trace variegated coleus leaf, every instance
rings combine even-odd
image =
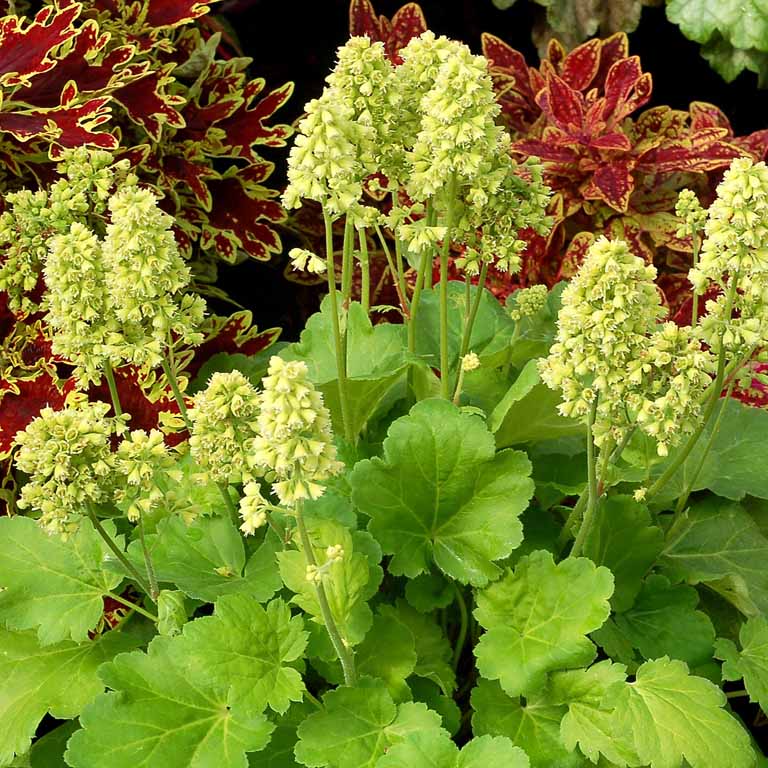
[[[418,36],[427,30],[427,24],[421,7],[416,3],[408,3],[401,7],[390,20],[382,15],[377,15],[370,0],[352,0],[350,4],[349,17],[350,36],[367,36],[374,42],[383,42],[388,57],[396,64],[402,63],[399,52],[411,39]]]

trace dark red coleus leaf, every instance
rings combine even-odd
[[[280,328],[273,328],[260,331],[252,324],[252,314],[245,309],[234,313],[228,317],[212,316],[206,319],[205,337],[202,343],[194,349],[191,359],[184,369],[186,375],[192,380],[196,377],[200,369],[210,358],[219,353],[240,354],[252,356],[272,345],[280,336]]]
[[[183,96],[169,93],[167,89],[174,79],[171,73],[175,65],[169,64],[159,69],[148,72],[141,77],[115,91],[113,96],[125,109],[130,119],[141,126],[154,141],[159,141],[164,123],[177,130],[184,127],[184,119],[177,108],[185,104],[186,100]]]
[[[261,157],[251,149],[258,144],[272,147],[282,147],[293,131],[289,125],[278,124],[267,126],[265,121],[272,117],[275,111],[284,105],[293,92],[294,86],[291,82],[271,91],[253,105],[254,100],[264,88],[265,81],[260,78],[249,82],[243,91],[243,102],[231,116],[216,124],[223,131],[225,138],[222,143],[227,147],[226,156],[244,158],[257,163]]]
[[[283,208],[274,199],[276,193],[260,184],[272,174],[273,164],[262,161],[241,169],[231,166],[220,179],[211,181],[208,185],[212,195],[213,206],[202,226],[202,247],[207,250],[214,250],[223,260],[233,262],[237,256],[237,250],[241,249],[251,257],[260,260],[270,260],[272,253],[278,253],[283,249],[280,237],[271,225],[284,221],[286,217]]]
[[[10,380],[6,378],[0,379],[0,458],[6,458],[10,453],[16,433],[26,428],[32,420],[38,416],[42,408],[49,406],[55,409],[63,408],[67,394],[74,390],[74,382],[71,378],[62,383],[42,366],[36,376],[24,379]]]
[[[421,7],[416,3],[409,3],[401,7],[395,14],[390,21],[382,15],[377,17],[370,0],[351,0],[349,14],[350,35],[355,36],[367,35],[373,42],[383,42],[387,55],[393,63],[398,64],[403,63],[398,53],[411,39],[418,36],[427,30],[427,24]]]
[[[57,64],[53,53],[57,48],[76,34],[74,23],[83,8],[80,4],[64,0],[59,8],[53,5],[45,7],[39,11],[31,23],[24,25],[23,20],[16,16],[6,16],[0,19],[0,85],[7,87],[28,84],[33,76],[46,72]]]

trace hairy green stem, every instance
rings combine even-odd
[[[192,425],[184,398],[179,388],[175,373],[171,368],[169,361],[164,357],[161,362],[163,371],[170,386],[175,400],[179,408],[180,414],[188,431],[192,431]]]
[[[344,435],[348,442],[354,443],[356,437],[352,432],[352,425],[349,413],[349,407],[347,387],[347,364],[339,317],[339,308],[338,304],[333,246],[332,222],[328,211],[323,207],[323,215],[324,219],[327,267],[327,276],[333,328],[339,395]]]
[[[404,318],[408,320],[410,313],[404,279],[401,284],[400,277],[393,262],[390,250],[380,226],[376,223],[375,229],[383,251],[384,252],[393,281],[394,286],[400,303]]]
[[[691,434],[681,450],[675,456],[661,476],[649,487],[645,498],[650,499],[658,493],[674,475],[686,460],[703,433],[720,397],[726,370],[725,361],[725,348],[722,343],[725,331],[725,327],[721,332],[716,375],[700,426]],[[733,274],[730,282],[724,314],[726,318],[730,317],[732,307],[735,296],[738,276]]]
[[[353,248],[354,244],[353,229],[353,222],[348,216],[345,220],[342,254],[342,295],[343,307],[346,309],[349,305],[351,298],[352,281],[354,268]]]
[[[593,526],[598,496],[598,491],[593,434],[593,428],[596,416],[598,400],[596,396],[589,410],[587,430],[587,460],[588,482],[588,498],[582,521],[571,552],[571,557],[578,557],[581,552]]]
[[[228,491],[228,487],[223,481],[217,484],[217,485],[224,503],[225,507],[233,522],[237,523],[239,520],[239,513]]]
[[[682,495],[679,498],[674,513],[674,520],[676,520],[682,513],[693,489],[695,483],[704,465],[706,459],[713,445],[720,428],[728,400],[729,400],[735,383],[733,380],[728,386],[726,393],[721,399],[720,409],[711,432],[698,463],[687,484]]]
[[[346,685],[350,686],[355,684],[356,678],[354,655],[344,642],[339,631],[329,605],[322,581],[315,583],[317,595],[322,617],[334,649],[341,664]],[[307,565],[317,567],[317,562],[303,516],[301,502],[296,502],[295,513],[301,544],[304,551]]]
[[[150,595],[151,591],[146,582],[137,569],[127,558],[101,524],[91,503],[86,503],[86,508],[90,519],[95,529],[111,551],[131,576],[135,582],[146,594]]]
[[[364,226],[357,229],[360,251],[361,279],[361,303],[366,315],[370,312],[370,269],[368,247],[366,234]]]
[[[131,609],[149,619],[157,624],[159,620],[158,616],[148,611],[141,606],[130,601],[115,593],[107,590],[104,594],[122,605]]]
[[[698,289],[694,286],[692,298],[692,304],[691,327],[695,326],[698,321],[698,306],[699,296]],[[692,234],[693,260],[693,266],[694,270],[698,266],[699,248],[699,238],[694,228]]]
[[[451,392],[449,377],[449,346],[448,317],[448,263],[452,233],[456,191],[456,176],[454,172],[448,184],[446,215],[446,231],[440,254],[440,279],[439,294],[440,316],[440,355],[441,397],[449,400]]]
[[[139,536],[147,574],[147,578],[150,592],[149,593],[153,602],[157,602],[159,591],[155,570],[150,551],[147,546],[143,521],[143,517],[140,514],[138,524]]]
[[[107,359],[104,363],[104,374],[108,385],[110,396],[112,402],[116,417],[120,417],[123,413],[120,401],[113,370],[110,362]]]
[[[423,274],[428,270],[430,263],[429,252],[425,250],[422,254],[420,264],[418,270],[410,307],[410,315],[408,323],[408,352],[415,353],[416,348],[416,321],[420,303],[420,299],[423,288]]]
[[[474,326],[481,302],[488,271],[488,261],[482,263],[477,286],[477,291],[471,305],[471,307],[467,306],[467,314],[465,320],[465,324],[460,351],[460,359],[466,355],[469,351],[472,331]],[[471,283],[468,276],[467,276],[467,284]]]
[[[456,671],[459,663],[466,639],[469,623],[469,614],[464,597],[459,586],[454,583],[454,587],[460,614],[460,623],[459,632],[454,649],[452,663],[453,670]]]

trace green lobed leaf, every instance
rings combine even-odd
[[[758,87],[765,88],[768,84],[768,52],[763,51],[752,48],[744,49],[735,47],[717,32],[712,37],[701,49],[701,55],[708,61],[710,65],[726,82],[730,83],[745,70],[751,71],[758,75]]]
[[[180,518],[163,519],[158,525],[156,534],[147,535],[147,545],[151,551],[158,581],[173,584],[190,597],[212,603],[222,595],[241,593],[247,594],[258,602],[266,602],[282,586],[276,566],[275,554],[279,544],[274,536],[267,535],[264,542],[247,561],[242,536],[230,519],[222,517],[201,518],[187,525]],[[130,544],[129,553],[135,563],[143,568],[143,558],[139,541]]]
[[[555,340],[557,329],[557,319],[561,304],[562,292],[567,285],[567,281],[561,281],[550,290],[544,308],[534,315],[523,318],[516,324],[516,336],[514,345],[511,351],[509,362],[515,367],[522,368],[529,360],[546,356]],[[506,303],[507,310],[513,310],[517,303],[517,292],[513,292],[509,296]]]
[[[742,679],[751,701],[757,702],[764,711],[768,710],[768,620],[762,617],[755,617],[747,620],[742,626],[739,633],[740,651],[730,639],[718,639],[715,648],[715,656],[724,661],[722,668],[722,676],[724,680],[733,681]]]
[[[444,694],[451,695],[456,686],[456,677],[451,665],[452,651],[449,641],[438,624],[430,617],[419,612],[399,598],[394,607],[385,606],[380,609],[382,615],[398,621],[405,625],[411,632],[415,641],[416,663],[412,673],[430,680],[439,686]]]
[[[328,520],[307,520],[310,537],[315,548],[315,555],[320,566],[326,562],[325,550],[331,545],[341,545],[344,551],[343,560],[332,564],[323,581],[329,605],[343,639],[351,645],[357,645],[362,642],[372,623],[372,613],[366,602],[377,592],[383,573],[378,563],[382,556],[367,532],[351,532],[341,524]],[[296,594],[292,600],[311,616],[320,628],[322,635],[326,635],[315,586],[306,580],[306,560],[303,552],[298,550],[288,550],[278,553],[279,573],[286,587]],[[334,658],[335,654],[330,653],[328,658]]]
[[[529,768],[530,764],[525,752],[516,746],[506,737],[481,736],[469,741],[460,751],[445,731],[429,731],[411,735],[406,739],[394,745],[376,764],[376,768],[488,768],[488,766],[504,766],[504,768]]]
[[[404,374],[409,364],[404,326],[384,323],[372,325],[366,312],[358,302],[351,302],[346,316],[347,348],[348,352],[347,387],[350,427],[352,434],[358,435],[387,393]],[[320,311],[309,318],[299,341],[281,351],[280,356],[286,360],[300,360],[307,364],[310,379],[322,393],[331,415],[336,434],[344,434],[338,386],[336,356],[330,300],[326,297],[322,302]]]
[[[693,486],[693,491],[708,489],[720,496],[734,500],[740,500],[747,494],[760,498],[768,498],[768,475],[765,471],[764,457],[768,454],[768,410],[751,407],[732,399],[727,401],[721,425]],[[714,423],[710,423],[684,463],[665,486],[661,488],[654,501],[661,503],[667,503],[679,497],[686,489],[690,478],[700,463]],[[659,462],[653,466],[652,479],[658,477],[663,471],[668,462]]]
[[[714,33],[718,33],[735,47],[743,49],[753,48],[763,51],[768,51],[768,15],[761,0],[669,0],[666,9],[669,20],[679,25],[686,37],[700,43],[706,43]]]
[[[462,712],[452,696],[443,695],[437,685],[426,678],[414,676],[408,682],[414,701],[422,702],[430,709],[440,714],[442,721],[442,726],[453,736],[457,734],[461,726],[462,718]]]
[[[13,630],[36,629],[41,644],[52,644],[67,639],[84,642],[103,614],[103,596],[122,582],[122,576],[105,569],[105,561],[112,555],[89,521],[84,520],[77,532],[66,542],[43,531],[33,519],[21,516],[0,518],[0,622]],[[104,526],[114,537],[114,526],[107,521]]]
[[[477,595],[476,618],[487,631],[481,638],[475,650],[479,670],[485,678],[498,679],[509,696],[526,695],[541,689],[549,672],[588,665],[595,657],[595,645],[585,636],[600,627],[610,615],[609,599],[613,590],[613,578],[610,571],[585,558],[569,558],[556,565],[550,552],[537,551],[520,561],[512,572]]]
[[[82,712],[80,719],[82,727],[70,740],[65,758],[72,768],[149,768],[247,768],[246,752],[262,750],[269,741],[274,726],[260,713],[228,705],[228,691],[219,684],[209,685],[204,682],[203,670],[191,670],[180,650],[179,638],[156,637],[145,652],[139,651],[121,655],[99,669],[100,676],[112,691],[101,695]]]
[[[490,367],[504,364],[509,356],[514,330],[514,323],[490,291],[483,289],[481,298],[470,338],[469,349],[479,356],[483,364]],[[440,303],[438,290],[424,290],[421,295],[419,307],[419,319],[416,329],[416,353],[427,361],[429,365],[439,369],[440,333]],[[448,344],[449,370],[456,371],[464,332],[466,301],[464,283],[451,280],[448,284],[449,312],[448,317]],[[471,286],[470,301],[474,301],[478,290],[477,286]]]
[[[444,573],[461,582],[481,586],[500,573],[493,561],[509,555],[522,539],[522,527],[518,519],[533,493],[529,462],[525,454],[515,451],[496,453],[493,437],[479,418],[465,414],[446,400],[432,399],[417,403],[406,416],[393,422],[384,443],[384,457],[358,462],[351,475],[353,501],[361,512],[371,517],[369,528],[387,554],[393,554],[388,568],[392,574],[413,577],[427,571],[433,561]]]
[[[616,615],[614,621],[619,630],[642,655],[646,659],[654,659],[664,655],[684,661],[692,667],[711,660],[715,636],[714,626],[706,614],[696,609],[699,599],[696,590],[692,587],[681,584],[671,585],[668,579],[661,575],[652,575],[646,581],[633,607],[627,611]]]
[[[300,724],[311,714],[318,710],[307,702],[293,704],[285,715],[277,718],[270,742],[264,750],[249,755],[249,765],[253,768],[297,768],[300,764],[295,760],[294,749],[298,738],[297,731]]]
[[[660,528],[652,523],[650,514],[645,506],[628,496],[611,496],[601,498],[596,509],[594,526],[584,548],[584,554],[597,564],[606,566],[614,574],[615,588],[611,603],[615,611],[625,611],[631,607],[641,587],[643,578],[656,561],[664,545],[664,536]]]
[[[565,706],[555,705],[540,697],[527,697],[523,705],[518,697],[509,697],[496,682],[481,678],[471,695],[473,733],[476,737],[485,735],[506,736],[516,745],[524,750],[530,759],[531,768],[585,768],[591,764],[577,751],[566,749],[560,734],[560,723],[567,710]]]
[[[764,565],[768,560],[768,541],[750,515],[738,504],[726,502],[711,496],[692,506],[668,532],[665,547],[658,561],[672,580],[683,580],[693,584],[704,583],[717,591],[748,616],[768,612],[768,571]]]
[[[735,718],[724,709],[726,698],[722,691],[708,680],[690,675],[684,662],[664,658],[644,663],[636,673],[635,681],[613,689],[608,698],[613,698],[615,734],[631,734],[634,749],[642,765],[648,765],[652,768],[681,768],[684,759],[693,768],[753,768],[756,759],[748,733]]]
[[[292,702],[301,701],[305,688],[300,673],[289,664],[301,658],[306,647],[307,637],[301,615],[292,617],[288,605],[280,599],[273,600],[263,607],[247,594],[225,595],[216,602],[213,616],[201,617],[187,624],[174,646],[175,652],[206,686],[229,693],[227,701],[230,706],[243,708],[253,712],[261,712],[267,707],[281,714],[288,710]]]
[[[419,575],[407,581],[405,589],[405,596],[410,605],[422,613],[429,613],[437,609],[445,608],[455,600],[455,592],[451,583],[442,574],[427,572]]]
[[[79,728],[78,719],[66,721],[47,733],[43,737],[36,740],[29,754],[29,768],[67,768],[64,758],[67,743],[72,734]]]
[[[602,706],[606,695],[614,686],[625,683],[626,671],[623,665],[606,660],[598,663],[587,669],[555,673],[552,678],[549,696],[554,703],[568,705],[568,711],[561,720],[560,733],[564,744],[569,750],[578,747],[593,763],[597,763],[602,753],[612,764],[636,766],[640,764],[633,747],[630,733],[617,733],[614,727],[613,710]]]
[[[496,437],[497,446],[501,448],[514,445],[586,434],[584,425],[577,420],[561,416],[557,409],[561,399],[560,393],[547,387],[540,379],[536,360],[530,360],[525,365],[504,396],[495,407],[489,419],[489,427]]]
[[[354,687],[341,687],[327,693],[323,698],[323,710],[310,715],[298,728],[299,739],[295,751],[296,760],[309,768],[370,768],[390,747],[415,733],[441,732],[439,715],[420,703],[410,702],[396,705],[383,683],[365,677]]]
[[[118,654],[135,647],[132,639],[116,632],[108,633],[96,640],[79,644],[68,640],[53,644],[41,645],[34,632],[15,632],[0,628],[0,765],[5,765],[16,755],[27,751],[40,721],[48,713],[57,718],[75,718],[88,703],[105,689],[97,674],[98,667]]]

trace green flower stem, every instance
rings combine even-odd
[[[228,486],[222,482],[216,484],[219,490],[226,508],[232,519],[236,524],[239,520],[239,514],[228,491]]]
[[[354,262],[353,253],[354,247],[353,224],[351,219],[348,216],[345,220],[345,224],[342,253],[342,298],[344,309],[348,307],[351,300],[352,281],[354,268]]]
[[[150,597],[153,602],[157,602],[159,591],[155,570],[150,551],[147,546],[143,520],[143,516],[140,515],[138,525],[140,541],[143,555],[145,562]]]
[[[455,592],[460,615],[460,624],[459,631],[454,649],[452,663],[453,670],[456,671],[462,654],[467,635],[469,623],[469,615],[464,597],[459,586],[454,583]]]
[[[735,379],[729,384],[725,394],[721,399],[720,409],[712,430],[699,461],[686,486],[683,494],[679,498],[673,515],[676,520],[683,511],[697,479],[702,469],[718,433],[727,404],[735,384]]]
[[[692,308],[691,325],[692,327],[696,325],[698,321],[698,305],[699,297],[698,290],[694,287],[692,298]],[[693,269],[697,268],[699,259],[699,246],[700,248],[699,237],[694,229],[692,233],[693,261]]]
[[[188,430],[192,431],[192,426],[187,407],[182,394],[179,388],[175,373],[172,369],[170,364],[166,358],[162,358],[162,368],[170,386],[175,400],[179,407],[180,414]]]
[[[445,399],[449,399],[451,392],[449,377],[448,312],[448,261],[450,250],[455,205],[456,187],[456,177],[455,172],[448,183],[446,217],[446,232],[440,253],[440,284],[439,288],[440,310],[440,356],[441,396]]]
[[[475,323],[487,278],[488,268],[488,261],[482,263],[477,286],[477,291],[473,300],[471,306],[467,305],[467,313],[465,321],[465,326],[460,349],[460,359],[466,355],[469,351],[473,327]],[[467,286],[471,282],[469,276],[466,276]]]
[[[725,695],[727,699],[733,699],[737,698],[748,697],[749,693],[744,688],[726,692],[725,691]]]
[[[558,552],[562,552],[570,540],[573,536],[573,532],[582,517],[588,498],[588,489],[586,489],[579,497],[576,503],[570,512],[558,537],[557,546]]]
[[[615,463],[619,461],[624,451],[637,429],[637,425],[634,425],[626,431],[621,441],[612,452],[610,455],[610,463]]]
[[[392,260],[391,253],[380,226],[376,223],[375,229],[383,251],[387,260],[389,269],[392,276],[393,284],[397,293],[403,315],[407,321],[410,316],[410,312],[404,280],[401,286],[400,277]]]
[[[593,428],[597,409],[598,399],[596,396],[590,408],[587,429],[587,460],[588,482],[588,498],[582,521],[571,552],[571,557],[578,557],[593,527],[598,495],[598,487],[595,460],[595,454],[593,436]]]
[[[108,359],[104,361],[104,373],[108,386],[111,399],[116,417],[120,417],[123,413],[116,384],[112,367]]]
[[[98,519],[92,504],[87,503],[86,507],[88,514],[95,529],[121,564],[132,577],[136,584],[148,595],[151,593],[147,584],[136,568],[128,559],[105,530]]]
[[[305,698],[311,703],[318,709],[322,710],[323,706],[321,702],[312,694],[307,690],[305,688],[304,693]]]
[[[422,254],[418,270],[410,307],[410,315],[408,325],[408,352],[415,353],[416,346],[416,324],[417,316],[420,304],[420,299],[423,288],[423,276],[429,268],[431,263],[429,257],[429,252],[425,250]]]
[[[323,583],[319,582],[315,586],[323,620],[338,658],[341,664],[346,685],[350,686],[355,684],[356,676],[353,653],[344,643],[337,626],[328,602]],[[317,562],[303,516],[301,502],[298,502],[294,510],[299,534],[307,565],[317,567]]]
[[[425,211],[426,224],[429,228],[435,226],[437,219],[437,213],[432,200],[427,200]],[[424,289],[431,289],[433,286],[432,271],[431,267],[429,270],[425,270],[422,276]],[[434,259],[430,262],[433,263]]]
[[[343,430],[345,437],[349,443],[354,443],[356,438],[352,433],[352,426],[349,414],[349,408],[347,386],[347,368],[344,343],[342,337],[339,315],[336,281],[335,263],[333,247],[332,221],[327,210],[323,208],[325,231],[328,288],[331,307],[332,323],[334,338],[339,395],[343,426]]]
[[[395,256],[398,282],[404,294],[406,292],[406,288],[404,262],[402,252],[402,242],[395,232]]]
[[[141,606],[131,602],[130,601],[111,591],[108,591],[103,594],[112,599],[149,619],[155,623],[159,621],[158,616],[148,611]]]
[[[370,310],[370,266],[367,239],[364,226],[357,230],[359,242],[360,250],[361,278],[361,304],[367,315]]]
[[[676,454],[673,460],[659,478],[650,486],[646,495],[646,499],[650,499],[658,493],[674,475],[686,460],[703,433],[711,417],[721,393],[726,371],[725,358],[725,349],[722,343],[725,331],[725,326],[720,334],[720,347],[715,380],[712,386],[712,390],[700,425],[689,437],[682,449]],[[731,277],[724,316],[730,317],[738,280],[738,274]]]

